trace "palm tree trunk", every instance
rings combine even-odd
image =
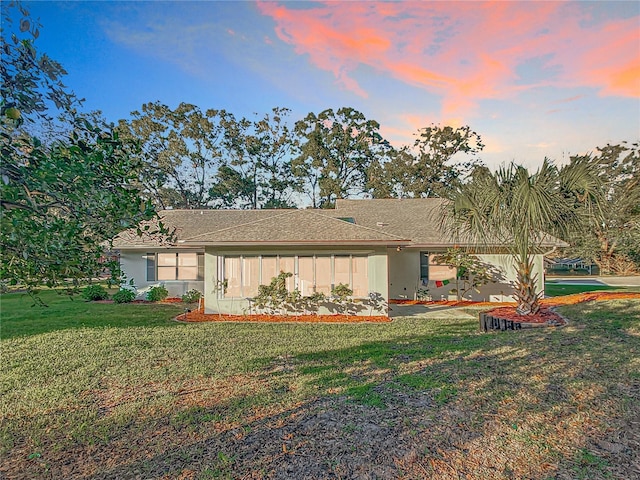
[[[517,282],[515,294],[518,305],[515,311],[520,315],[528,315],[535,314],[540,310],[539,295],[536,291],[536,283],[537,275],[532,274],[533,268],[533,261],[528,256],[524,258],[520,258],[517,264]]]

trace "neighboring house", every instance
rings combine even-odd
[[[595,266],[591,261],[583,259],[579,257],[573,258],[553,258],[545,257],[544,262],[545,268],[548,273],[553,271],[554,273],[559,274],[576,271],[582,271],[589,274],[592,274]]]
[[[496,268],[496,281],[470,293],[464,298],[478,300],[511,300],[515,275],[511,257],[488,245],[467,245],[455,239],[441,228],[444,199],[386,199],[382,200],[338,200],[334,210],[167,210],[160,213],[163,223],[176,230],[172,244],[153,236],[139,236],[133,231],[124,232],[114,242],[114,248],[119,249],[122,269],[139,289],[162,282],[174,297],[194,288],[204,293],[205,312],[242,313],[251,310],[250,299],[257,294],[259,285],[268,283],[281,271],[293,273],[286,283],[290,290],[297,288],[305,297],[317,291],[329,295],[332,288],[340,283],[350,285],[355,297],[364,303],[371,294],[385,301],[392,299],[412,299],[426,295],[434,299],[448,298],[457,272],[449,267],[434,264],[433,257],[452,246],[471,247],[479,258]],[[543,251],[535,254],[535,271],[538,275],[538,290],[543,291]],[[549,241],[549,248],[560,245]]]

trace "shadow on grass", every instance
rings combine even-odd
[[[169,416],[142,418],[112,434],[108,441],[91,448],[92,454],[85,461],[96,462],[74,478],[176,477],[189,471],[196,478],[313,478],[354,477],[365,474],[387,478],[444,477],[446,466],[457,465],[460,472],[470,478],[546,478],[560,471],[574,472],[586,461],[600,466],[592,478],[604,478],[615,465],[624,465],[626,450],[584,457],[597,440],[614,431],[621,415],[638,413],[639,391],[631,389],[629,375],[640,341],[626,330],[638,327],[638,302],[616,301],[613,309],[602,303],[563,307],[562,312],[572,318],[569,328],[485,334],[473,333],[476,321],[446,322],[433,335],[400,335],[392,340],[366,342],[356,346],[259,360],[265,367],[257,373],[267,392],[227,399],[214,405],[189,405]],[[68,475],[74,464],[48,464],[50,475]],[[310,392],[295,402],[290,395],[294,387]],[[76,446],[67,452],[67,456],[87,447]],[[26,473],[42,472],[35,467]]]

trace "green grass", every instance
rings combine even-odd
[[[183,307],[179,305],[157,304],[104,304],[85,301],[80,295],[70,297],[51,290],[44,290],[38,295],[46,306],[39,306],[27,293],[16,293],[0,295],[0,309],[1,315],[0,338],[6,339],[71,329],[102,328],[112,327],[117,328],[126,328],[157,325],[155,324],[167,325],[169,319],[183,312]]]
[[[111,463],[138,460],[141,471],[154,468],[143,457],[144,448],[160,451],[159,458],[185,453],[175,461],[182,465],[200,465],[200,453],[177,450],[189,438],[210,438],[226,428],[258,428],[252,419],[273,415],[320,398],[341,398],[381,412],[393,407],[396,395],[420,395],[432,409],[423,413],[446,427],[448,408],[466,412],[457,422],[484,435],[503,424],[508,426],[506,440],[497,432],[498,440],[533,445],[547,456],[533,458],[532,463],[557,463],[565,439],[555,437],[555,425],[580,417],[574,429],[592,417],[588,428],[606,430],[616,417],[637,410],[636,399],[625,386],[638,373],[637,353],[640,349],[640,302],[625,300],[569,306],[561,310],[572,320],[567,328],[491,334],[479,334],[477,320],[461,312],[459,318],[441,319],[400,318],[389,324],[255,324],[227,323],[181,324],[169,320],[183,310],[180,306],[95,304],[43,292],[48,307],[31,307],[31,298],[18,294],[2,295],[2,370],[0,374],[0,462],[28,472],[24,475],[38,476],[46,466],[59,476],[65,459],[79,451],[105,452]],[[223,453],[213,463],[200,467],[200,478],[237,478],[233,457]],[[563,457],[567,471],[579,474],[595,460],[584,453],[584,439],[572,443],[573,456]],[[597,463],[604,473],[608,465]],[[96,454],[97,470],[102,457]],[[596,422],[606,414],[607,421]]]
[[[574,294],[595,291],[617,291],[640,292],[640,287],[617,287],[606,285],[567,285],[557,284],[551,281],[545,283],[545,295],[549,297],[554,297]]]

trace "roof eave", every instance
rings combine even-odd
[[[330,241],[251,241],[243,242],[239,241],[217,242],[210,242],[202,241],[193,243],[186,241],[180,245],[203,246],[229,246],[238,247],[261,246],[352,246],[369,245],[382,246],[389,245],[394,247],[401,246],[409,246],[410,240],[332,240]]]

